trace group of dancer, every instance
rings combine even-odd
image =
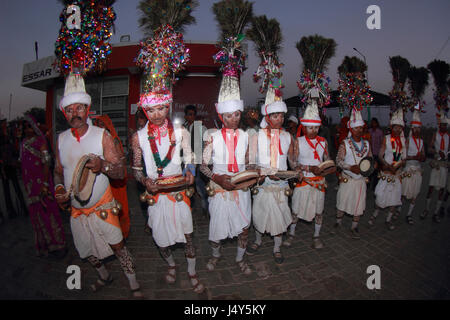
[[[310,98],[300,123],[299,135],[295,136],[281,128],[288,108],[273,89],[269,89],[261,111],[263,118],[258,131],[239,129],[239,123],[244,110],[236,78],[229,78],[227,88],[221,87],[216,111],[223,125],[221,129],[208,130],[203,134],[204,147],[201,159],[197,159],[191,147],[191,135],[185,127],[173,125],[169,118],[169,110],[172,97],[170,92],[147,92],[141,95],[139,105],[148,122],[131,137],[133,157],[131,167],[136,180],[146,188],[143,198],[148,204],[148,224],[155,242],[168,267],[165,279],[168,284],[177,280],[177,266],[170,247],[177,243],[184,243],[189,279],[195,293],[201,293],[205,289],[196,272],[196,251],[193,241],[193,226],[190,201],[192,195],[191,186],[200,172],[208,178],[209,239],[211,246],[211,257],[205,267],[212,272],[221,261],[221,243],[224,239],[237,237],[237,249],[235,261],[240,271],[248,276],[253,271],[244,255],[257,255],[264,233],[274,238],[273,255],[275,264],[281,264],[285,260],[280,247],[292,245],[298,220],[314,221],[313,248],[319,249],[325,246],[320,237],[327,184],[321,164],[330,160],[327,141],[318,135],[321,120],[316,99]],[[55,193],[58,205],[71,210],[70,223],[75,246],[82,259],[86,258],[97,270],[99,278],[91,287],[95,291],[111,283],[112,277],[101,260],[113,254],[117,257],[128,280],[134,297],[142,297],[132,257],[123,240],[123,235],[116,210],[120,205],[112,194],[109,179],[123,179],[126,162],[122,150],[116,147],[110,133],[102,128],[87,123],[91,98],[85,91],[83,77],[72,74],[67,78],[65,91],[60,106],[71,128],[59,135],[56,146]],[[368,222],[373,225],[380,210],[387,208],[386,224],[389,230],[395,229],[392,221],[398,213],[396,209],[402,205],[402,196],[411,201],[406,222],[413,224],[412,213],[422,182],[421,162],[425,161],[424,141],[420,136],[421,124],[419,111],[414,112],[410,137],[406,139],[403,132],[405,126],[403,112],[400,108],[390,116],[391,133],[385,136],[379,154],[379,181],[375,189],[376,207]],[[367,177],[361,174],[360,160],[373,156],[369,142],[362,137],[364,122],[359,111],[352,110],[348,125],[350,129],[348,137],[340,144],[335,165],[340,168],[335,229],[340,229],[345,214],[352,216],[351,233],[353,238],[359,238],[358,223],[366,208]],[[439,189],[439,199],[433,218],[438,223],[445,189],[448,195],[447,173],[449,137],[447,131],[448,118],[441,114],[438,132],[433,136],[432,147],[435,153],[426,210],[420,215],[424,219],[430,208],[430,197],[434,188]],[[74,174],[79,171],[79,159],[86,155],[90,157],[85,166],[95,174],[90,198],[82,200],[74,194]],[[232,181],[232,177],[251,170],[257,171],[258,176],[252,188],[240,188]],[[181,176],[184,180],[183,189],[168,191],[160,182]],[[277,176],[277,172],[295,172],[295,186],[292,191],[289,181]],[[248,234],[253,221],[255,239],[249,244]]]

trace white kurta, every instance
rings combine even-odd
[[[415,160],[407,160],[406,165],[403,172],[402,187],[402,196],[404,196],[408,199],[415,199],[420,192],[422,181],[422,169],[419,161]],[[417,138],[415,142],[414,139],[411,135],[408,139],[409,144],[407,152],[407,156],[416,156],[422,151],[424,147],[423,141],[421,138]]]
[[[353,216],[359,216],[363,214],[366,206],[366,192],[367,188],[366,183],[366,178],[359,174],[355,174],[349,170],[343,170],[343,176],[347,178],[347,182],[340,182],[337,194],[337,209]],[[344,160],[345,163],[351,166],[360,164],[358,163],[369,154],[370,149],[368,141],[357,143],[358,148],[363,148],[363,142],[365,145],[365,150],[362,154],[358,154],[350,145],[352,143],[348,137],[343,142],[346,148],[346,154]]]
[[[114,253],[109,246],[119,243],[123,238],[121,229],[104,221],[93,212],[89,216],[81,215],[76,218],[70,217],[71,230],[74,240],[74,244],[81,258],[85,258],[92,255],[100,259],[106,258]],[[90,153],[95,154],[103,158],[103,146],[102,144],[104,129],[94,126],[89,126],[87,132],[81,137],[79,142],[73,136],[70,129],[65,131],[59,135],[58,140],[59,157],[64,171],[64,182],[66,190],[69,190],[72,180],[73,173],[78,162],[81,157]],[[87,203],[83,205],[76,200],[72,195],[71,200],[71,205],[76,208],[95,208],[96,203],[98,203],[106,191],[109,185],[108,177],[101,173],[97,175],[94,183],[92,195]]]
[[[209,209],[210,215],[209,236],[209,240],[217,242],[223,239],[236,237],[241,233],[243,229],[249,227],[251,220],[251,198],[250,191],[236,190],[238,191],[231,191],[217,192],[213,197],[209,197]],[[220,129],[210,135],[211,137],[213,146],[212,151],[212,155],[213,173],[221,175],[221,174],[234,175],[235,173],[228,171],[228,164],[229,154]],[[235,157],[239,172],[245,171],[245,156],[248,146],[248,134],[239,128],[239,136],[237,142],[235,153]],[[231,138],[230,132],[226,134]]]
[[[319,190],[309,185],[301,187],[297,187],[294,189],[292,201],[292,211],[301,219],[308,221],[312,221],[316,214],[321,214],[324,208],[325,192]],[[314,158],[314,149],[310,147],[305,138],[305,135],[296,139],[299,146],[298,164],[305,165],[318,166],[323,160],[325,142],[321,142],[322,146],[317,146],[317,150],[320,160]],[[315,177],[314,173],[303,171],[303,175],[310,178]],[[317,143],[316,139],[310,140],[314,145]]]
[[[448,158],[449,137],[448,133],[444,134],[442,138],[438,131],[437,131],[434,146],[434,150],[435,148],[437,154],[435,157],[439,162],[441,164],[439,168],[435,168],[431,169],[429,186],[431,186],[437,189],[445,188],[447,180],[448,170],[447,166],[443,165]],[[446,155],[445,159],[441,159],[438,153],[439,151],[444,151],[442,152]],[[444,149],[442,150],[440,148],[441,142],[444,138]]]
[[[152,235],[156,243],[160,247],[167,247],[179,243],[186,243],[185,234],[189,234],[193,232],[193,227],[191,209],[184,201],[179,202],[170,200],[167,195],[160,194],[156,204],[148,207],[148,225],[152,230]],[[150,178],[155,179],[158,177],[157,168],[153,156],[148,138],[147,126],[138,131],[139,143],[142,150],[147,174]],[[182,173],[180,155],[183,132],[185,128],[178,127],[174,129],[176,144],[171,162],[164,168],[163,177],[166,176],[178,175]],[[165,158],[170,146],[170,142],[169,133],[161,139],[161,144],[156,139],[156,143],[161,160]],[[188,131],[183,134],[188,135]],[[173,192],[172,196],[176,195]]]
[[[267,177],[261,187],[260,185],[258,194],[253,197],[253,207],[252,212],[253,224],[257,231],[261,233],[267,232],[274,236],[285,232],[287,228],[292,222],[292,217],[288,202],[288,198],[285,194],[286,188],[289,188],[287,181],[273,181]],[[270,143],[265,130],[260,130],[258,134],[258,166],[266,168],[270,168]],[[287,170],[287,156],[291,140],[291,134],[281,130],[279,139],[281,147],[282,155],[278,153],[277,160],[277,170]],[[273,131],[270,136],[274,136]],[[278,145],[275,147],[278,149]]]
[[[394,206],[399,206],[402,204],[401,199],[401,195],[402,189],[400,175],[399,169],[395,175],[385,172],[380,173],[386,178],[380,178],[375,189],[375,195],[376,199],[375,202],[378,207],[383,208]],[[385,137],[386,141],[386,147],[384,155],[384,160],[389,164],[393,164],[393,152],[391,142],[391,135],[388,135]],[[405,158],[406,153],[405,140],[402,136],[402,146],[401,156],[399,160],[400,161]]]

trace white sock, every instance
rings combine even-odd
[[[379,213],[379,209],[377,208],[376,208],[372,215],[375,219],[377,217]]]
[[[219,258],[221,256],[220,251],[220,246],[216,247],[212,247],[212,253],[213,257]]]
[[[128,279],[130,286],[131,289],[134,290],[140,287],[136,279],[136,275],[135,273],[133,274],[125,273],[125,274]]]
[[[316,223],[315,226],[314,237],[319,237],[320,229],[321,229],[321,225],[320,225]]]
[[[274,236],[274,248],[273,252],[280,252],[280,247],[282,243],[282,237],[281,235],[279,236]]]
[[[442,202],[443,201],[439,200],[438,199],[435,211],[435,214],[438,214],[439,210],[441,206]]]
[[[353,229],[357,228],[358,224],[358,222],[352,221],[352,224],[351,229]]]
[[[296,224],[291,224],[289,229],[289,233],[291,236],[295,236],[295,232]]]
[[[99,274],[102,279],[104,280],[108,279],[109,275],[110,275],[104,264],[102,264],[99,268],[95,268]]]
[[[426,210],[429,210],[430,209],[431,199],[432,198],[428,198],[427,200],[426,198]]]
[[[255,231],[256,238],[255,242],[257,245],[261,245],[262,241],[262,234],[256,230]]]
[[[196,258],[187,258],[188,266],[188,274],[192,276],[196,274],[196,269],[195,271],[196,263]]]
[[[411,216],[413,210],[415,205],[414,203],[410,203],[409,209],[407,215],[407,216]]]
[[[389,210],[386,220],[386,222],[390,222],[393,214],[393,211],[391,210]]]
[[[174,266],[176,265],[174,259],[173,255],[172,254],[167,258],[166,259],[167,263],[168,261],[169,266]]]
[[[238,245],[237,249],[236,262],[239,262],[243,260],[243,257],[246,249],[242,248],[241,249]]]

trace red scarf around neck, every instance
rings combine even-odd
[[[236,173],[239,171],[237,162],[236,161],[235,153],[236,151],[238,138],[239,136],[239,129],[234,130],[225,128],[226,127],[222,127],[221,132],[227,148],[229,154],[228,165],[228,171],[231,172]],[[227,131],[232,133],[231,134],[231,139],[227,139]]]
[[[445,150],[444,151],[445,147],[445,141],[444,137],[447,132],[442,132],[438,131],[441,137],[440,148],[440,149],[443,153]]]
[[[305,137],[306,141],[310,147],[314,149],[314,158],[320,161],[322,161],[321,160],[317,151],[317,146],[320,145],[323,149],[325,153],[326,155],[327,153],[325,146],[322,145],[321,142],[325,142],[325,140],[323,137],[317,136],[316,137],[317,143],[314,145],[310,139],[309,139],[306,134]]]
[[[420,150],[422,146],[421,147],[421,142],[420,137],[418,143],[416,139],[413,135],[412,138],[413,136],[413,140],[418,150],[417,154],[421,153],[420,152]]]

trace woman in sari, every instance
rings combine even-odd
[[[42,133],[38,128],[36,120],[30,115],[26,115],[24,123],[24,138],[21,145],[20,152],[22,177],[28,197],[27,201],[29,213],[35,236],[35,243],[37,255],[47,257],[49,253],[59,258],[64,257],[67,251],[64,232],[58,206],[51,192],[54,188],[53,180],[51,175],[49,166],[51,159],[46,140]]]
[[[123,235],[124,239],[128,238],[130,227],[130,223],[128,202],[127,193],[127,173],[125,169],[125,174],[123,179],[119,180],[114,180],[110,179],[110,182],[114,198],[122,204],[122,208],[119,214],[119,220]],[[123,156],[123,160],[125,161],[124,150],[120,139],[115,129],[111,120],[108,115],[104,114],[99,116],[94,116],[94,125],[106,129],[110,133],[114,140],[116,148],[120,151]]]

